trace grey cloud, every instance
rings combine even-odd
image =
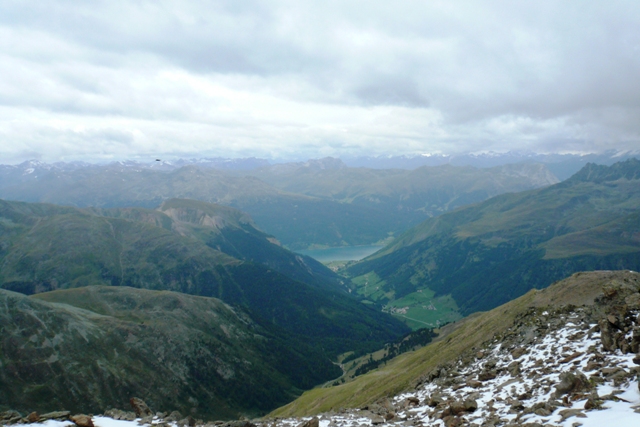
[[[182,122],[173,135],[177,144],[189,144],[189,126],[214,128],[237,151],[274,152],[277,142],[293,145],[281,149],[355,150],[371,147],[381,153],[396,140],[407,141],[406,151],[509,149],[514,144],[540,150],[561,143],[572,150],[596,150],[616,144],[627,147],[640,144],[640,31],[640,6],[634,1],[591,2],[437,1],[433,2],[339,1],[314,2],[294,1],[104,1],[80,2],[61,0],[54,2],[0,2],[0,79],[0,104],[20,115],[31,108],[77,121],[97,131],[119,125],[112,118],[121,118],[151,134],[165,128],[165,122]],[[264,110],[252,110],[250,101],[213,110],[214,103],[226,101],[212,89],[182,81],[190,76],[242,92],[238,97],[253,93],[292,103],[291,110],[308,108],[309,113],[289,120],[268,116]],[[438,131],[425,137],[419,114],[404,120],[405,132],[397,126],[375,127],[378,136],[356,132],[342,133],[342,128],[367,128],[363,111],[370,109],[373,115],[393,106],[397,112],[424,111],[439,113]],[[316,112],[317,106],[344,108],[345,118],[330,124],[326,112]],[[64,133],[51,138],[61,144],[71,139],[78,146],[95,138]],[[169,82],[159,74],[184,73]]]

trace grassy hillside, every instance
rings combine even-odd
[[[390,306],[403,299],[421,297],[417,294],[433,292],[433,302],[451,295],[457,306],[441,311],[443,316],[450,317],[458,311],[463,314],[489,309],[522,295],[532,288],[539,288],[577,271],[604,269],[640,269],[640,161],[633,159],[610,167],[589,165],[569,180],[543,189],[498,196],[479,204],[460,209],[426,221],[410,230],[379,252],[349,268],[356,292],[364,294],[363,279],[374,277],[379,292],[371,299],[378,304]],[[413,309],[422,312],[422,316],[433,315],[425,303]]]
[[[278,272],[276,268],[232,257],[212,247],[217,246],[195,235],[203,233],[221,234],[227,244],[237,249],[247,242],[234,240],[235,233],[224,235],[226,227],[232,229],[233,218],[244,218],[235,210],[231,216],[209,214],[198,217],[198,210],[177,200],[167,204],[167,210],[174,209],[172,215],[183,219],[177,221],[161,212],[142,210],[112,210],[113,217],[100,212],[47,205],[0,201],[0,287],[27,294],[92,285],[127,286],[146,289],[175,291],[195,295],[214,297],[247,310],[256,321],[264,325],[272,324],[283,328],[329,357],[350,350],[372,350],[406,332],[406,327],[389,316],[358,303],[356,299],[335,290],[321,277],[308,285]],[[302,278],[314,278],[313,269],[325,270],[328,278],[332,274],[321,265],[305,264],[305,260],[269,242],[265,236],[250,230],[250,223],[246,222],[242,233],[265,260],[299,272]],[[192,225],[187,218],[199,218],[218,223],[221,228],[205,225]],[[199,205],[202,210],[218,208]],[[242,251],[248,259],[251,253]]]
[[[421,349],[400,355],[382,367],[343,384],[327,388],[317,388],[304,393],[299,399],[269,414],[280,417],[310,415],[337,409],[362,407],[383,398],[395,395],[412,388],[419,379],[440,365],[446,364],[482,347],[482,344],[507,331],[518,317],[531,308],[558,307],[571,304],[576,305],[593,304],[605,284],[632,282],[636,284],[640,282],[640,274],[627,271],[600,271],[576,274],[543,290],[532,290],[520,297],[488,312],[474,314],[452,325],[448,325],[434,342]]]
[[[85,287],[39,294],[29,297],[0,289],[0,382],[0,400],[2,406],[27,412],[35,410],[41,413],[62,409],[87,413],[100,413],[111,407],[125,408],[131,396],[141,397],[157,411],[178,411],[197,417],[218,418],[236,418],[241,414],[252,416],[263,413],[294,398],[303,390],[341,371],[314,349],[294,340],[281,329],[257,324],[250,316],[215,299],[162,291],[152,291],[122,287]]]

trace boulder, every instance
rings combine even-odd
[[[83,414],[79,414],[70,417],[71,421],[75,423],[78,427],[94,427],[94,425],[91,417],[87,415]]]
[[[13,410],[9,410],[4,412],[0,413],[0,423],[3,424],[15,424],[22,420],[22,415],[18,412]]]
[[[48,420],[69,420],[70,416],[71,415],[69,411],[53,411],[55,412],[51,412],[40,415],[40,421],[42,422]]]
[[[514,361],[509,364],[507,368],[508,371],[512,377],[517,377],[520,373],[520,363],[516,361]]]
[[[411,396],[407,398],[407,404],[411,406],[418,406],[420,403],[420,399],[414,396]]]
[[[625,298],[625,303],[629,309],[634,310],[636,310],[640,309],[640,293],[635,293],[630,295]]]
[[[318,417],[314,417],[309,420],[299,425],[299,427],[319,427],[319,421]]]
[[[556,397],[563,396],[561,395],[574,393],[591,389],[592,387],[589,381],[583,373],[576,371],[575,373],[569,372],[565,372],[561,373],[559,377],[560,381],[556,386],[556,391],[555,393]]]
[[[443,419],[443,420],[445,427],[458,427],[463,425],[463,421],[460,417],[454,416],[448,416],[444,418]]]
[[[371,424],[373,425],[377,425],[384,424],[385,422],[385,420],[380,416],[374,416],[371,420]]]
[[[581,418],[586,418],[586,415],[579,409],[567,409],[559,411],[559,415],[561,416],[561,422],[571,417],[575,416]]]
[[[178,411],[172,411],[166,418],[165,416],[165,421],[168,422],[176,422],[184,418],[182,414]]]
[[[478,380],[483,381],[492,380],[490,379],[495,379],[498,373],[494,370],[485,370],[478,374]]]
[[[606,351],[615,351],[617,347],[615,342],[614,335],[614,331],[612,326],[610,322],[606,319],[601,319],[598,324],[599,324],[601,335],[601,340],[603,347]]]
[[[438,394],[439,393],[435,393],[431,395],[428,404],[428,406],[432,407],[436,407],[437,405],[441,403],[445,400],[442,395]]]
[[[145,402],[141,399],[134,397],[130,398],[130,403],[137,417],[143,418],[149,416],[153,416],[152,412]]]
[[[472,379],[468,379],[466,382],[466,385],[473,388],[478,388],[482,386],[482,382],[477,380]]]
[[[459,401],[454,401],[449,404],[450,409],[450,413],[453,415],[458,415],[464,412],[465,412],[465,406],[463,402]]]
[[[463,403],[465,411],[468,412],[473,412],[478,409],[478,405],[476,400],[470,398],[466,398]]]
[[[104,415],[115,420],[134,421],[137,415],[133,412],[129,412],[117,409],[110,409],[106,411],[105,411]]]
[[[527,350],[523,347],[519,347],[511,351],[511,355],[514,360],[517,359],[523,355],[526,351]]]

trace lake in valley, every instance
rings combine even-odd
[[[368,245],[366,246],[356,246],[338,247],[310,250],[303,250],[295,251],[301,254],[309,256],[323,263],[334,261],[355,261],[360,260],[376,252],[385,246],[377,245]]]

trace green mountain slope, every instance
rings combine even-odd
[[[507,335],[515,336],[514,330],[522,316],[528,313],[541,313],[545,310],[561,310],[581,305],[594,306],[601,297],[604,287],[621,290],[620,296],[630,288],[635,292],[640,288],[640,274],[628,271],[598,271],[577,274],[541,290],[532,290],[520,297],[485,313],[476,313],[441,330],[440,336],[432,343],[416,351],[403,354],[389,361],[386,365],[343,384],[326,388],[316,388],[306,392],[295,401],[271,413],[271,417],[308,416],[341,408],[361,408],[403,392],[413,390],[417,383],[432,373],[437,373],[442,367],[450,369],[461,359],[475,359],[475,353],[494,338],[500,342]],[[529,330],[535,335],[544,334],[545,326],[539,326]],[[593,308],[596,313],[603,308]]]
[[[279,326],[312,345],[327,356],[333,356],[348,350],[373,349],[405,332],[405,327],[394,319],[359,303],[356,299],[334,289],[330,283],[321,277],[315,282],[306,284],[286,276],[272,267],[235,258],[209,246],[195,234],[207,231],[215,234],[226,227],[191,226],[189,222],[175,220],[161,212],[137,209],[111,211],[111,218],[95,211],[47,205],[0,201],[0,287],[27,294],[92,285],[113,285],[158,290],[170,290],[195,295],[215,297],[233,305],[246,308],[255,320]],[[254,243],[262,237],[262,255],[281,264],[295,263],[287,267],[300,271],[300,258],[269,242],[256,230],[249,241]],[[167,210],[180,208],[187,217],[198,212],[180,201],[173,201],[164,206]],[[233,216],[242,215],[233,210],[233,215],[207,216],[212,221],[233,222]],[[235,247],[231,236],[226,236],[226,242]],[[217,207],[197,205],[205,210]],[[266,252],[272,249],[276,252],[272,257]],[[304,273],[313,278],[313,270]]]
[[[639,269],[640,262],[640,161],[633,159],[608,167],[589,164],[571,179],[547,188],[514,194],[506,194],[426,221],[407,232],[378,253],[349,268],[348,272],[354,277],[354,286],[359,293],[366,294],[365,282],[373,283],[377,291],[366,296],[382,305],[387,304],[387,311],[396,311],[398,305],[419,319],[423,316],[440,316],[428,309],[429,299],[450,296],[456,304],[441,312],[447,317],[458,311],[463,314],[489,309],[522,295],[532,288],[539,288],[577,271],[601,269]],[[419,302],[412,305],[411,298]]]
[[[181,236],[196,239],[214,249],[237,259],[261,264],[273,269],[291,278],[310,285],[331,290],[344,291],[343,281],[339,276],[312,258],[303,255],[295,254],[282,247],[275,238],[259,230],[248,214],[230,207],[193,200],[181,199],[168,199],[155,211],[139,208],[92,209],[91,211],[103,216],[126,219],[148,223],[167,229]]]
[[[101,413],[110,407],[125,408],[131,396],[141,396],[157,411],[177,410],[195,417],[218,418],[237,418],[240,414],[257,415],[290,401],[302,391],[329,377],[339,375],[340,370],[312,348],[294,340],[281,329],[258,324],[245,313],[230,307],[219,300],[163,291],[152,291],[122,287],[86,287],[40,294],[30,297],[0,289],[0,401],[2,406],[27,412],[35,410],[41,413],[63,409],[87,413]]]

